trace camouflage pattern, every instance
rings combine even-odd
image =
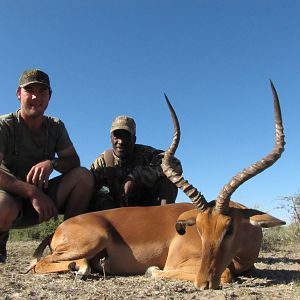
[[[44,72],[40,70],[36,69],[31,69],[33,70],[28,70],[24,71],[19,80],[19,87],[24,87],[30,84],[35,83],[40,83],[46,85],[49,89],[51,91],[50,81],[48,75]]]
[[[116,130],[125,130],[129,132],[133,136],[137,135],[136,134],[136,125],[134,119],[130,118],[132,117],[124,116],[119,116],[112,122],[112,126],[110,132],[112,132]]]
[[[149,190],[154,190],[157,183],[165,176],[160,166],[164,153],[163,151],[148,146],[135,144],[133,153],[130,158],[124,159],[123,160],[113,154],[113,166],[107,166],[103,152],[93,163],[90,169],[95,179],[95,187],[99,197],[113,202],[111,207],[120,207],[123,200],[123,190],[124,182],[129,178],[134,180],[142,187],[144,187]],[[182,169],[180,161],[174,157],[173,161],[173,165],[181,175]]]

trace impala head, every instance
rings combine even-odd
[[[178,219],[176,225],[177,232],[182,235],[192,227],[196,226],[199,237],[201,240],[201,258],[199,262],[199,269],[195,281],[196,287],[203,288],[216,288],[220,285],[221,276],[230,263],[234,255],[238,249],[238,244],[237,240],[241,239],[242,229],[245,224],[249,224],[270,227],[284,224],[285,223],[273,217],[269,223],[265,225],[259,215],[264,213],[254,210],[229,206],[231,196],[238,187],[248,180],[272,165],[279,159],[284,149],[284,137],[279,100],[274,86],[271,81],[271,86],[274,104],[276,140],[274,148],[271,153],[234,176],[221,190],[215,201],[207,202],[204,196],[173,169],[171,164],[171,160],[174,155],[179,143],[180,137],[180,126],[175,112],[166,95],[165,94],[166,101],[170,110],[174,126],[174,135],[170,148],[166,150],[162,164],[162,168],[166,176],[191,199],[196,208],[194,210],[183,213]],[[261,235],[261,231],[253,231],[253,234]],[[262,238],[256,235],[257,240]]]

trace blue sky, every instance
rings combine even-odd
[[[53,90],[53,95],[46,114],[59,117],[64,121],[79,155],[83,166],[89,167],[92,162],[101,152],[110,147],[109,130],[112,121],[117,115],[126,114],[133,117],[137,124],[137,142],[163,149],[167,148],[172,138],[173,128],[163,94],[168,95],[178,115],[182,130],[181,141],[176,155],[182,162],[185,178],[199,189],[209,201],[214,199],[224,184],[239,171],[260,159],[272,150],[274,143],[273,105],[269,79],[273,81],[280,97],[286,137],[286,150],[276,164],[242,185],[231,198],[251,207],[259,208],[287,221],[289,217],[285,211],[276,209],[281,197],[293,195],[299,192],[299,90],[300,68],[300,2],[287,0],[239,0],[219,1],[205,0],[173,1],[114,0],[106,1],[94,0],[70,1],[0,0],[0,25],[1,47],[0,56],[1,114],[17,110],[19,106],[15,93],[19,76],[27,68],[40,68],[49,74]],[[177,202],[190,200],[180,191]]]

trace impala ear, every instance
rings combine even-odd
[[[187,220],[181,221],[183,220],[178,220],[176,223],[176,230],[178,234],[183,235],[186,233],[186,228],[187,226],[191,226],[195,225],[196,221],[196,219],[194,218],[192,219]]]
[[[258,210],[252,209],[243,209],[242,211],[246,218],[249,218],[249,220],[252,225],[259,226],[265,228],[269,228],[287,224],[286,223],[286,222],[276,218],[266,213],[262,212]]]
[[[183,213],[180,215],[176,223],[176,225],[175,227],[178,234],[183,235],[186,233],[186,227],[195,225],[196,221],[196,218],[198,213],[197,209],[195,209]]]

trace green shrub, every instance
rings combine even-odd
[[[10,240],[17,241],[39,240],[43,239],[44,238],[55,231],[55,230],[58,226],[63,220],[63,216],[58,216],[60,217],[56,220],[51,219],[47,222],[45,222],[41,224],[26,228],[22,229],[14,229],[10,230]]]
[[[262,250],[267,251],[277,250],[295,245],[295,244],[300,243],[299,240],[300,235],[299,237],[298,224],[294,223],[287,226],[276,227],[267,229],[263,229],[263,235]]]
[[[300,196],[299,192],[296,194],[291,196],[281,197],[281,204],[278,208],[286,210],[289,214],[291,218],[291,224],[287,226],[276,227],[268,229],[263,229],[264,237],[263,236],[262,250],[268,251],[273,250],[279,250],[282,248],[294,248],[296,249],[300,247]]]

